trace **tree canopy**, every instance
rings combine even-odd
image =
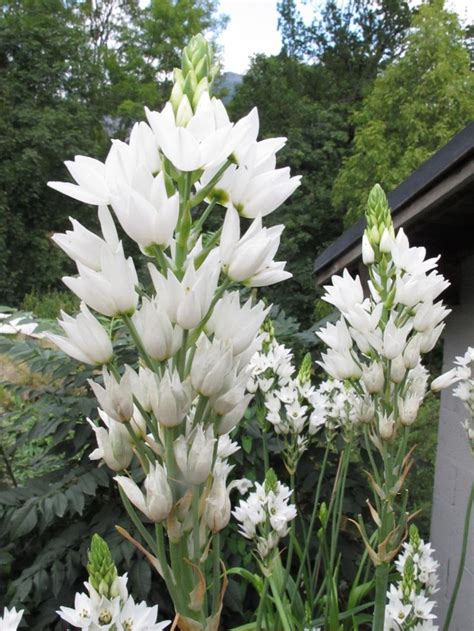
[[[446,10],[440,0],[421,6],[403,43],[404,54],[389,65],[377,78],[361,109],[354,114],[355,135],[351,155],[345,162],[335,182],[333,194],[335,208],[348,210],[345,221],[348,226],[362,215],[367,194],[374,182],[380,182],[384,189],[391,190],[474,118],[474,77],[471,71],[469,54],[457,15]]]

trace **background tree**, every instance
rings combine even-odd
[[[474,117],[474,76],[470,69],[470,60],[457,15],[444,9],[442,0],[435,0],[430,4],[423,5],[415,18],[404,42],[405,54],[388,66],[376,80],[360,111],[353,116],[356,129],[352,153],[343,166],[334,184],[333,201],[336,208],[347,209],[346,225],[353,223],[363,212],[364,201],[373,182],[378,181],[387,190],[391,190],[449,140]]]
[[[285,135],[289,139],[281,158],[296,173],[303,175],[302,185],[274,218],[275,222],[284,222],[286,227],[281,249],[282,257],[288,260],[288,268],[295,277],[284,286],[266,289],[265,294],[308,327],[314,320],[315,289],[311,271],[314,258],[343,231],[342,211],[332,209],[331,194],[334,179],[349,149],[353,133],[352,113],[360,106],[364,95],[373,82],[378,68],[399,52],[402,31],[409,23],[408,4],[403,0],[384,0],[376,4],[367,0],[358,0],[342,9],[332,0],[325,4],[320,15],[316,15],[309,25],[305,24],[293,0],[283,0],[277,4],[280,14],[279,25],[283,46],[279,56],[269,58],[257,56],[235,96],[231,107],[236,118],[257,105],[260,113],[262,136]]]

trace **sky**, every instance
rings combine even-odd
[[[227,27],[218,40],[223,52],[224,70],[244,74],[249,66],[251,57],[258,53],[269,55],[278,54],[281,46],[281,42],[277,27],[278,14],[276,8],[277,0],[220,0],[220,13],[228,15],[230,19]],[[447,6],[457,11],[461,18],[470,21],[474,20],[474,0],[447,0]],[[312,13],[311,6],[300,1],[300,9],[304,17],[310,17]]]

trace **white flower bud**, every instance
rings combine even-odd
[[[226,527],[229,522],[231,513],[231,507],[229,493],[226,484],[227,477],[233,467],[229,466],[227,463],[218,461],[214,467],[213,476],[213,481],[210,492],[206,500],[205,515],[206,526],[214,533],[218,532]]]
[[[399,398],[398,403],[398,414],[401,421],[403,425],[408,426],[412,425],[416,419],[421,401],[420,397],[414,396],[408,396],[404,398]]]
[[[215,338],[211,344],[205,334],[201,334],[196,345],[196,350],[191,369],[191,381],[194,388],[201,394],[208,397],[218,394],[221,390],[228,374],[233,368],[232,348],[229,342],[222,342]]]
[[[362,240],[362,257],[364,265],[369,265],[374,263],[375,259],[375,255],[374,251],[366,234],[364,233]]]
[[[192,401],[192,389],[188,379],[182,383],[177,372],[166,370],[157,387],[151,394],[150,402],[153,413],[160,424],[166,427],[175,427],[181,423],[189,411]]]
[[[458,372],[457,368],[454,368],[444,373],[432,381],[431,386],[432,391],[438,391],[449,387],[458,381],[459,381]]]
[[[403,357],[406,369],[413,369],[418,363],[420,359],[420,339],[419,335],[414,335],[409,341],[403,353]]]
[[[212,465],[215,439],[209,432],[204,432],[202,425],[198,425],[193,432],[186,437],[181,435],[174,441],[174,450],[177,464],[185,480],[188,485],[198,485],[204,483],[210,474]]]
[[[151,358],[159,361],[163,361],[171,357],[178,351],[182,344],[183,334],[182,329],[177,325],[173,327],[169,318],[166,312],[159,304],[158,300],[150,300],[144,299],[140,310],[135,313],[132,318],[140,338],[147,353]]]
[[[115,479],[122,488],[130,501],[153,522],[158,523],[166,519],[171,511],[173,504],[173,499],[171,490],[167,480],[166,470],[160,464],[156,463],[150,465],[150,469],[145,479],[144,485],[145,489],[145,495],[132,479],[125,476],[116,476]]]
[[[393,413],[388,416],[384,413],[381,413],[379,417],[379,431],[380,437],[384,440],[388,440],[393,437],[394,431],[394,427],[395,423],[393,417]]]
[[[402,355],[398,355],[398,356],[394,358],[391,362],[390,371],[390,378],[392,382],[397,384],[401,382],[405,376],[407,371],[404,360]]]
[[[383,231],[380,241],[380,251],[384,253],[390,254],[394,243],[394,237],[386,227]]]
[[[92,460],[103,459],[106,465],[111,469],[116,472],[126,469],[130,464],[133,457],[132,439],[126,427],[121,423],[116,422],[103,411],[99,409],[98,412],[106,428],[97,426],[89,419],[87,419],[95,433],[98,446],[88,457]]]
[[[386,325],[383,335],[383,355],[388,359],[393,360],[403,352],[406,343],[406,339],[411,329],[411,324],[408,323],[400,327],[396,326],[392,318],[391,318]]]
[[[378,362],[372,362],[368,367],[366,366],[363,367],[362,376],[361,378],[369,394],[379,393],[384,387],[384,372],[382,364]]]
[[[222,416],[218,424],[217,428],[217,432],[219,435],[228,433],[240,422],[253,396],[252,393],[244,396],[238,404],[231,410]]]
[[[132,369],[128,366],[126,366],[125,372],[118,383],[113,375],[104,367],[102,372],[104,383],[103,387],[89,379],[88,381],[97,399],[102,410],[114,420],[121,423],[130,421],[133,414],[133,396],[131,386],[132,376],[131,378]]]

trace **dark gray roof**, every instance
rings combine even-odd
[[[474,156],[474,121],[454,136],[451,140],[400,184],[395,190],[388,194],[388,200],[394,216],[418,196],[444,178],[452,171]],[[353,247],[361,240],[365,227],[365,218],[362,218],[347,230],[317,257],[314,263],[314,273],[318,274],[327,267],[337,265],[337,259]]]

